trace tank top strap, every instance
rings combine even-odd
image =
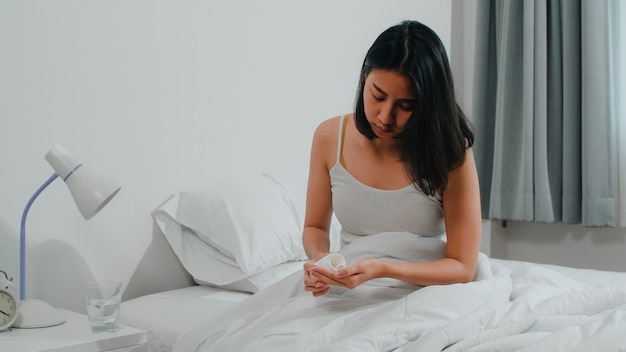
[[[342,151],[343,149],[344,142],[345,136],[345,131],[349,116],[350,115],[346,114],[340,117],[339,127],[338,132],[337,155],[336,161],[337,160],[345,169],[345,164]]]

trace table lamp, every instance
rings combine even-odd
[[[65,317],[56,309],[39,299],[25,299],[25,243],[26,239],[25,230],[26,218],[29,210],[34,201],[44,189],[56,179],[61,178],[65,182],[71,193],[75,203],[84,219],[88,220],[101,210],[119,191],[120,187],[110,180],[94,172],[79,162],[58,144],[48,151],[45,158],[52,167],[55,172],[34,194],[28,202],[22,214],[20,234],[20,303],[18,316],[12,327],[21,328],[40,328],[58,325],[65,322]]]

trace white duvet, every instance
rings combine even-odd
[[[352,290],[335,289],[323,297],[313,297],[302,289],[302,272],[298,272],[244,301],[228,313],[209,320],[181,337],[174,347],[174,352],[210,351],[488,351],[626,351],[626,285],[601,286],[582,283],[542,267],[524,267],[513,272],[481,255],[476,279],[471,283],[418,288],[391,280],[379,280]],[[349,264],[362,257],[373,256],[388,260],[409,261],[432,260],[444,254],[445,242],[406,233],[388,233],[364,238],[352,243],[341,251]]]

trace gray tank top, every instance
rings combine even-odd
[[[445,229],[443,218],[443,211],[441,195],[429,196],[411,185],[397,190],[382,190],[368,186],[360,182],[349,173],[341,163],[345,115],[340,118],[338,135],[337,154],[336,162],[330,170],[333,209],[338,220],[342,227],[341,234],[342,245],[352,242],[359,237],[386,232],[408,232],[424,236],[445,236]]]

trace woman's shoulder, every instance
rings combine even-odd
[[[317,127],[315,131],[315,139],[321,139],[327,142],[331,140],[336,140],[338,135],[339,125],[342,115],[338,115],[327,119],[321,122]]]
[[[334,116],[336,117],[329,118],[321,122],[314,131],[311,155],[311,164],[324,165],[326,172],[335,164],[336,158],[336,153],[338,141],[338,129],[341,116]]]

